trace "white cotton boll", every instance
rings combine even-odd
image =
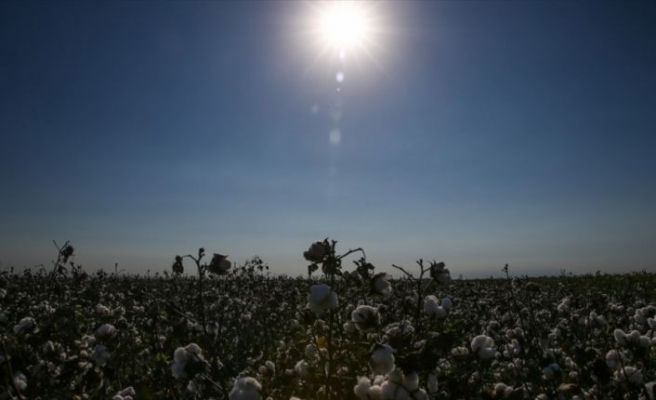
[[[101,315],[102,316],[108,316],[110,313],[110,309],[107,307],[99,303],[95,307],[95,312]]]
[[[172,376],[176,378],[186,378],[187,376],[185,370],[187,363],[198,363],[207,364],[202,355],[202,350],[196,343],[192,343],[183,348],[181,346],[174,351],[174,362],[171,367]]]
[[[635,330],[632,330],[627,336],[627,342],[634,344],[637,344],[639,341],[641,335],[639,331]]]
[[[19,372],[14,375],[14,383],[18,390],[20,391],[24,391],[27,387],[28,385],[26,376],[21,372]]]
[[[229,395],[229,400],[260,400],[259,390],[261,390],[261,386],[259,382],[254,378],[250,377],[243,377],[236,380],[232,389]]]
[[[395,359],[393,353],[393,348],[387,344],[382,345],[376,345],[376,346],[370,358],[370,365],[372,369],[375,374],[384,374],[388,373],[394,369]]]
[[[371,388],[371,383],[368,377],[360,377],[358,378],[358,382],[355,386],[354,389],[354,393],[358,398],[362,399],[367,400],[368,398],[369,389]]]
[[[471,344],[471,348],[473,352],[479,356],[479,358],[486,360],[494,358],[496,355],[496,349],[495,344],[493,339],[488,336],[484,335],[479,335],[472,340]]]
[[[122,390],[119,394],[122,396],[135,396],[136,394],[136,393],[133,387],[131,386]]]
[[[450,310],[452,306],[452,302],[450,298],[446,297],[442,299],[441,303],[441,307],[448,311]]]
[[[317,348],[316,347],[314,344],[307,344],[305,350],[305,355],[309,358],[313,358],[317,356],[318,352]]]
[[[618,328],[614,330],[614,336],[617,343],[621,346],[625,346],[627,343],[627,337],[625,333],[625,332]]]
[[[432,318],[441,319],[446,318],[447,313],[445,309],[437,305],[437,298],[434,296],[427,296],[433,299],[426,298],[428,299],[424,302],[424,310],[428,316]]]
[[[480,349],[478,353],[477,353],[479,357],[480,358],[484,360],[489,360],[496,357],[497,352],[495,348],[483,348],[481,349]]]
[[[376,385],[369,387],[368,395],[370,400],[382,400],[382,390],[381,386],[377,385]]]
[[[438,305],[438,299],[434,296],[430,295],[425,298],[424,306],[424,310],[428,315],[429,317],[439,319],[444,319],[447,315],[447,311],[442,307]]]
[[[642,372],[638,368],[631,366],[627,366],[622,368],[615,373],[619,380],[625,379],[629,382],[636,385],[642,384],[643,380],[643,376]]]
[[[185,348],[187,352],[194,355],[199,356],[202,354],[202,351],[200,347],[195,343],[188,344]]]
[[[181,347],[180,347],[175,350],[174,355],[174,362],[178,363],[182,363],[187,361],[189,358],[188,354],[185,348]]]
[[[385,376],[383,375],[375,375],[373,379],[373,384],[374,386],[378,386],[382,385],[383,382],[385,382]]]
[[[482,348],[486,347],[490,347],[494,346],[494,341],[491,337],[484,335],[479,335],[472,339],[471,343],[471,347],[472,351],[477,352]]]
[[[639,340],[638,341],[640,347],[647,348],[651,347],[651,340],[649,337],[645,336],[640,336]]]
[[[430,314],[432,310],[438,307],[438,301],[437,297],[433,295],[430,295],[425,297],[424,302],[424,311],[428,314]]]
[[[452,349],[451,348],[451,353],[453,356],[460,357],[468,356],[470,353],[468,348],[460,346],[461,347],[456,347]]]
[[[391,382],[387,381],[382,384],[381,389],[382,400],[409,400],[411,399],[410,395],[407,390],[400,386]]]
[[[570,302],[571,302],[569,298],[566,298],[561,301],[561,303],[557,306],[557,310],[562,313],[566,313],[570,311]]]
[[[374,275],[372,279],[372,287],[374,294],[384,298],[390,297],[392,293],[392,289],[391,285],[387,279],[387,273],[379,273]]]
[[[626,357],[622,354],[616,350],[610,350],[606,355],[606,364],[609,368],[616,369],[620,367],[625,360],[626,362]]]
[[[500,382],[498,383],[496,383],[494,387],[494,392],[497,397],[499,396],[503,396],[505,399],[505,392],[509,387],[509,386],[504,383]],[[512,387],[510,387],[511,390],[512,393]]]
[[[91,354],[91,358],[95,364],[99,367],[102,367],[106,365],[107,361],[110,357],[110,355],[105,346],[101,345],[97,345],[94,350],[92,356]]]
[[[117,334],[117,330],[113,325],[109,324],[103,324],[97,329],[95,333],[95,337],[99,340],[104,341],[108,340],[115,336]]]
[[[357,329],[365,329],[377,327],[380,323],[381,319],[380,313],[379,313],[377,308],[371,306],[363,305],[359,305],[351,314],[352,321],[356,324]]]
[[[646,397],[642,397],[641,399],[648,400],[656,400],[656,392],[655,394],[656,381],[651,381],[653,382],[646,383],[645,386],[645,391]]]
[[[14,327],[14,333],[19,334],[33,332],[37,332],[38,330],[36,322],[34,318],[30,317],[25,317],[20,320]]]
[[[402,370],[398,368],[395,368],[395,369],[388,373],[387,377],[388,381],[389,381],[396,384],[400,384],[403,382],[404,376]]]
[[[419,384],[419,378],[417,373],[415,372],[405,376],[405,380],[403,384],[403,385],[409,392],[413,392],[417,390],[418,390]]]
[[[381,390],[381,398],[384,400],[394,400],[395,398],[395,394],[397,386],[397,385],[391,383],[386,381],[380,386]]]
[[[429,400],[429,399],[428,395],[424,389],[420,389],[412,393],[411,399],[416,400]]]
[[[647,321],[647,323],[650,329],[652,330],[656,330],[656,319],[654,318],[648,318]]]
[[[335,309],[338,305],[338,297],[336,293],[332,291],[330,287],[324,284],[317,284],[311,286],[308,296],[308,307],[316,314],[320,314],[327,309]]]
[[[271,361],[266,361],[265,364],[266,368],[273,374],[275,374],[276,368],[275,369],[275,364]]]
[[[346,333],[351,333],[355,331],[356,327],[355,323],[354,323],[351,321],[347,321],[347,322],[343,324],[343,328]]]
[[[294,369],[296,372],[300,377],[304,377],[308,375],[309,373],[309,367],[310,367],[308,362],[304,360],[299,360],[295,365]]]

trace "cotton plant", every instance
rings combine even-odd
[[[231,272],[221,275],[207,273],[203,293],[206,304],[204,322],[196,276],[173,275],[136,278],[94,273],[86,281],[74,281],[71,275],[59,277],[51,294],[49,274],[13,274],[0,284],[10,295],[0,301],[6,321],[0,323],[5,349],[0,348],[0,376],[8,375],[8,366],[14,367],[13,376],[23,373],[28,380],[20,395],[26,398],[89,398],[102,381],[106,398],[149,396],[164,400],[176,398],[227,398],[234,391],[237,398],[322,400],[404,398],[462,399],[473,398],[571,399],[602,398],[605,393],[621,394],[626,399],[650,399],[649,387],[653,390],[654,313],[648,306],[655,304],[646,290],[632,290],[634,282],[621,275],[598,282],[593,278],[538,280],[532,286],[523,279],[511,280],[518,307],[510,303],[508,292],[497,280],[440,280],[425,267],[425,279],[393,278],[389,275],[378,277],[383,293],[374,291],[374,276],[382,273],[367,262],[349,269],[328,241],[324,251],[318,246],[313,257],[324,275],[299,278],[248,276]],[[317,315],[308,306],[312,285],[325,284],[339,299],[333,309],[328,300]],[[35,319],[39,332],[12,329],[27,316]],[[138,394],[119,391],[134,376],[139,376]],[[0,397],[19,397],[10,379],[10,388],[0,388]],[[447,317],[439,321],[431,312],[441,307]],[[227,368],[214,368],[219,355]],[[242,380],[249,377],[258,381],[260,388]],[[567,297],[567,310],[555,309]],[[184,357],[175,357],[177,348],[185,349]],[[195,351],[192,342],[205,351]],[[579,291],[583,283],[588,291]]]

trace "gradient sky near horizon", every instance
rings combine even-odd
[[[370,261],[386,272],[392,263],[411,267],[418,258],[444,260],[454,276],[497,276],[506,262],[516,274],[558,274],[562,268],[572,272],[656,270],[656,3],[652,1],[437,1],[377,2],[372,9],[377,30],[367,51],[348,51],[344,59],[322,50],[309,32],[317,2],[51,2],[5,1],[0,4],[0,189],[0,261],[3,268],[49,264],[56,252],[51,240],[70,240],[77,250],[76,261],[89,269],[118,267],[132,273],[169,270],[175,254],[193,253],[201,246],[240,262],[259,254],[274,271],[294,276],[306,272],[302,253],[314,239],[335,238],[341,250],[363,246]]]

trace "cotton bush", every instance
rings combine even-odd
[[[655,372],[656,276],[651,274],[548,278],[454,279],[443,263],[417,261],[416,266],[373,266],[360,248],[340,252],[336,241],[314,241],[301,256],[311,264],[295,278],[273,276],[258,257],[242,265],[228,261],[226,256],[216,253],[207,261],[204,249],[176,260],[165,272],[144,277],[101,272],[89,274],[65,264],[65,271],[53,278],[50,272],[0,273],[0,287],[7,293],[0,301],[0,376],[8,377],[9,385],[0,385],[0,398],[108,398],[126,400],[139,398],[176,399],[206,398],[211,399],[417,400],[474,399],[580,399],[601,398],[608,393],[627,399],[653,399]],[[196,265],[185,270],[182,263],[191,260]]]

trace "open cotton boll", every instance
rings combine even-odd
[[[338,305],[338,299],[337,295],[328,285],[322,284],[318,284],[311,286],[308,296],[308,307],[316,314],[320,314],[328,309],[335,309]]]
[[[501,398],[508,399],[513,394],[514,388],[505,384],[501,382],[496,384],[494,388],[494,392],[497,398]]]
[[[387,344],[381,345],[377,344],[372,353],[369,363],[372,369],[375,374],[385,374],[391,372],[394,368],[395,364],[395,359],[393,353],[393,348]]]
[[[616,350],[609,350],[605,357],[606,363],[610,369],[616,369],[620,367],[623,363],[627,361],[627,358],[621,353]]]
[[[308,375],[309,373],[310,366],[308,362],[304,360],[299,360],[295,365],[294,369],[296,372],[300,377],[304,377]]]
[[[372,292],[379,297],[386,298],[392,295],[392,288],[390,283],[387,279],[387,273],[379,273],[374,275],[371,282],[372,288]]]
[[[652,381],[645,384],[645,395],[640,397],[640,400],[656,400],[656,392],[655,394],[656,381]]]
[[[203,371],[209,368],[209,364],[203,359],[202,350],[196,343],[192,343],[184,347],[180,347],[175,350],[174,355],[174,362],[171,367],[172,374],[174,378],[186,378],[190,370],[192,374]]]
[[[92,352],[91,358],[95,364],[99,367],[102,367],[106,365],[107,361],[110,357],[110,355],[107,349],[104,345],[97,345],[94,349],[93,354]]]
[[[354,393],[358,398],[366,400],[369,398],[369,390],[371,387],[371,383],[369,378],[365,377],[360,377],[358,378],[358,382],[355,386],[354,389]]]
[[[625,332],[618,328],[614,330],[614,337],[617,343],[621,346],[625,346],[627,343],[627,338]]]
[[[377,308],[371,306],[363,305],[359,305],[351,314],[352,321],[356,324],[357,329],[364,329],[375,328],[380,324],[381,318],[380,314]]]
[[[38,330],[37,324],[34,318],[30,317],[25,317],[20,320],[14,327],[14,333],[17,334],[28,333],[32,332],[36,333]]]
[[[654,318],[648,318],[647,320],[647,324],[651,330],[656,330],[656,319]]]
[[[232,389],[229,395],[229,400],[260,400],[259,390],[261,390],[261,385],[255,378],[249,377],[244,377],[236,380]]]
[[[489,359],[494,358],[496,354],[496,349],[495,344],[493,339],[488,336],[484,335],[479,335],[474,338],[471,343],[471,348],[473,352],[479,356],[479,358],[486,360]]]
[[[428,315],[429,317],[433,318],[442,319],[446,317],[448,313],[446,309],[438,305],[438,300],[434,295],[430,295],[425,298],[424,305],[424,310]]]
[[[112,338],[117,334],[117,330],[113,325],[109,324],[103,324],[96,330],[95,335],[96,339],[103,341],[104,341],[108,340]]]
[[[328,242],[324,240],[325,241],[319,241],[312,243],[309,249],[303,253],[305,259],[311,262],[318,263],[322,261],[324,257],[328,254],[330,250]]]
[[[442,299],[441,303],[441,307],[448,311],[450,310],[452,306],[452,302],[450,298],[446,297]]]
[[[376,385],[369,387],[368,395],[369,400],[382,400],[382,390],[381,386],[377,385]]]
[[[21,372],[19,372],[14,375],[14,384],[18,390],[22,391],[26,390],[26,389],[28,385],[26,376]]]
[[[643,375],[641,370],[635,367],[631,366],[626,366],[621,368],[615,373],[618,380],[625,380],[632,384],[637,385],[642,384],[643,380]]]

